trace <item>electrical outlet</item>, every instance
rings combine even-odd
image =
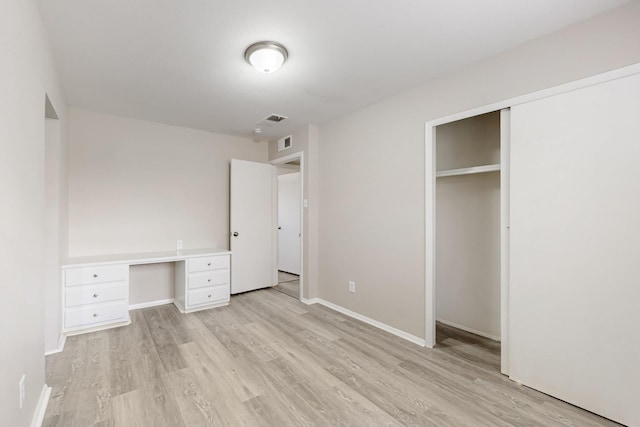
[[[23,374],[19,382],[19,401],[20,409],[22,409],[25,396],[25,386],[26,374]]]
[[[179,250],[183,249],[183,241],[181,240],[177,240],[177,250]]]
[[[349,281],[348,284],[348,288],[349,292],[355,293],[356,291],[355,285],[355,281]]]

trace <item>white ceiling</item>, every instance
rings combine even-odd
[[[247,137],[260,120],[273,112],[291,118],[264,130],[263,137],[280,137],[302,124],[320,124],[378,101],[449,71],[602,12],[627,2],[620,0],[270,0],[38,0],[55,53],[57,63],[69,105],[112,114]],[[275,40],[289,49],[289,60],[277,73],[263,75],[244,62],[243,53],[250,44],[262,40]]]

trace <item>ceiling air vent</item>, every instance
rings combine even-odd
[[[272,114],[264,119],[264,120],[275,123],[278,123],[288,118],[285,116],[274,114]]]
[[[290,134],[289,136],[282,138],[278,140],[278,152],[283,151],[290,148],[292,144],[292,138]]]
[[[272,126],[274,126],[287,119],[288,119],[288,117],[276,114],[272,114],[262,119],[256,123],[256,128],[259,128],[263,130],[267,129]]]

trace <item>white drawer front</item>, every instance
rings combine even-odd
[[[230,297],[230,290],[229,285],[224,285],[222,286],[218,286],[189,291],[187,294],[187,306],[192,306],[217,303],[229,301]]]
[[[72,328],[89,327],[95,324],[107,322],[128,321],[128,305],[126,303],[92,306],[83,308],[67,310],[65,313],[65,328]]]
[[[122,264],[124,265],[116,265],[89,267],[70,268],[66,269],[65,278],[65,286],[71,286],[112,282],[126,280],[128,275],[128,265]]]
[[[125,281],[111,284],[107,284],[93,285],[73,287],[65,291],[65,307],[74,307],[82,305],[105,302],[112,301],[123,300],[127,298],[127,289]]]
[[[229,268],[229,255],[223,255],[219,256],[213,256],[187,259],[188,269],[188,273],[211,270]]]
[[[188,277],[188,289],[195,289],[210,286],[229,284],[229,272],[228,268],[223,270],[216,270],[209,272],[204,273],[190,274]]]

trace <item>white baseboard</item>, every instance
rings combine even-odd
[[[52,390],[52,388],[44,384],[31,423],[31,427],[40,427],[42,424],[45,416],[46,410]]]
[[[318,303],[319,303],[320,299],[318,298],[314,298],[308,299],[303,297],[299,299],[301,300],[300,301],[304,303],[304,304],[311,305]]]
[[[443,320],[438,318],[437,321],[443,324],[477,335],[496,341],[501,342],[501,337],[493,335],[480,331],[461,325],[451,322]]]
[[[312,304],[317,303],[353,318],[354,318],[375,327],[397,336],[413,343],[423,347],[425,346],[425,340],[381,322],[378,321],[350,310],[343,307],[319,298],[314,298],[307,301],[303,300],[304,303]]]
[[[46,356],[62,352],[64,348],[66,341],[66,335],[62,334],[59,336],[58,346],[56,349],[45,352],[45,356]]]
[[[100,326],[91,327],[84,329],[69,331],[65,333],[68,336],[72,336],[79,335],[87,333],[100,331],[130,325],[132,320],[128,320],[109,324],[98,325]]]
[[[133,304],[129,306],[129,310],[135,310],[139,309],[152,307],[161,305],[170,304],[174,302],[174,298],[169,298],[171,299],[166,299],[147,302],[135,304]]]

